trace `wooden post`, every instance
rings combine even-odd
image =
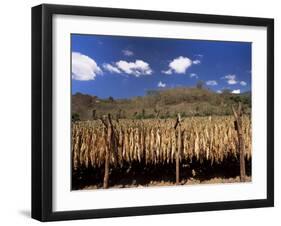
[[[235,119],[235,128],[237,132],[238,140],[239,157],[240,161],[240,180],[241,182],[245,182],[246,178],[245,165],[245,156],[244,158],[245,148],[243,135],[242,126],[243,122],[242,121],[242,106],[240,102],[239,103],[239,104],[237,112],[235,110],[233,106],[232,108]]]
[[[179,113],[177,117],[177,123],[176,121],[175,127],[174,127],[177,133],[177,143],[176,160],[176,185],[179,185],[180,179],[180,160],[181,144],[181,117]]]
[[[93,109],[92,112],[92,119],[95,120],[97,119],[96,114],[96,109]]]
[[[111,131],[111,127],[109,123],[106,124],[107,132],[107,144],[105,152],[104,174],[103,187],[104,189],[108,188],[109,174],[110,157],[111,141],[111,136],[112,132]]]
[[[109,163],[110,159],[109,148],[107,147],[106,146],[105,162],[104,175],[103,184],[103,188],[106,189],[108,188],[109,174]]]
[[[112,147],[112,139],[113,131],[111,119],[110,113],[108,116],[108,120],[106,122],[105,117],[100,119],[101,120],[105,127],[107,132],[107,143],[105,153],[104,171],[103,188],[108,188],[109,176],[110,159],[110,155]]]

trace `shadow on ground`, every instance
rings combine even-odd
[[[30,218],[31,216],[31,211],[29,210],[19,210],[19,214],[25,217]]]
[[[145,165],[138,162],[134,162],[131,164],[123,165],[123,167],[110,167],[109,183],[109,187],[123,188],[128,187],[144,186],[145,187],[151,185],[152,183],[162,185],[175,183],[175,170],[176,168],[175,163],[163,164],[155,164]],[[217,178],[224,179],[237,178],[240,174],[240,169],[239,160],[232,158],[228,158],[221,163],[212,163],[207,160],[200,162],[193,158],[192,162],[182,162],[180,169],[180,180],[183,185],[189,180],[194,180],[199,182],[199,183]],[[88,187],[93,188],[102,188],[104,171],[102,166],[99,168],[86,168],[75,171],[72,172],[72,189],[75,190],[83,189]],[[251,177],[251,159],[246,161],[246,175]]]

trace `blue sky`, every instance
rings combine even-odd
[[[234,93],[241,93],[247,91],[251,91],[251,43],[241,42],[233,42],[198,40],[187,40],[156,38],[92,35],[85,35],[71,34],[72,66],[72,93],[80,92],[86,94],[95,95],[101,98],[107,98],[111,96],[115,98],[128,98],[136,96],[143,96],[149,90],[174,88],[175,87],[188,87],[195,86],[199,80],[204,81],[206,86],[215,92],[220,92],[224,89],[229,89]]]

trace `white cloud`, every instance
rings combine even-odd
[[[236,89],[238,90],[234,90],[230,93],[236,94],[240,94],[240,89]]]
[[[134,55],[133,51],[125,49],[126,50],[122,50],[122,53],[126,56],[133,56]]]
[[[78,52],[72,52],[72,79],[84,81],[90,80],[94,80],[95,78],[98,74],[102,74],[102,71],[95,61],[91,58]]]
[[[245,86],[248,84],[244,81],[242,81],[241,80],[240,85]]]
[[[238,83],[239,82],[234,79],[231,79],[226,82],[230,85],[233,85]]]
[[[200,77],[195,73],[191,73],[190,76],[190,78],[194,78],[198,79]]]
[[[119,60],[121,61],[116,62],[116,66],[117,66],[119,70],[121,70],[126,73],[129,74],[133,75],[137,77],[141,76],[142,75],[148,75],[152,74],[152,71],[148,63],[145,62],[141,60],[137,60],[134,62],[128,62],[123,60]]]
[[[169,69],[165,71],[162,71],[163,73],[168,74],[172,74],[172,72],[179,74],[185,74],[186,70],[192,65],[192,60],[189,59],[189,58],[181,56],[179,56],[179,57],[172,60],[169,64]]]
[[[241,86],[245,86],[248,84],[244,81],[241,81],[237,80],[236,75],[234,74],[228,74],[228,75],[221,77],[221,79],[225,79],[228,84],[230,85],[234,85],[239,83]]]
[[[194,64],[196,65],[201,63],[201,61],[197,59],[198,60],[194,60],[193,63]]]
[[[221,90],[217,90],[217,93],[221,94],[223,92]]]
[[[162,73],[170,75],[171,73],[172,75],[172,69],[168,69],[169,70],[164,71],[166,70],[163,70]]]
[[[213,86],[214,86],[218,85],[217,81],[213,80],[210,80],[206,82],[206,85]]]
[[[229,74],[223,77],[223,78],[228,80],[232,80],[236,79],[236,75],[232,74]]]
[[[110,64],[106,63],[104,65],[103,63],[103,68],[111,73],[116,73],[120,74],[121,72],[118,68]]]
[[[157,86],[162,88],[166,87],[166,83],[164,83],[161,81],[160,80]]]
[[[231,85],[237,84],[238,82],[236,79],[236,75],[234,74],[229,74],[227,75],[222,77],[222,79],[226,79],[228,84]]]

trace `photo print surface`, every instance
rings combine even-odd
[[[161,38],[115,36],[87,34],[71,34],[71,75],[72,79],[71,108],[72,119],[71,130],[72,190],[97,189],[145,188],[155,186],[191,186],[200,184],[237,183],[251,182],[252,136],[251,127],[251,75],[252,47],[250,42],[215,41]]]

